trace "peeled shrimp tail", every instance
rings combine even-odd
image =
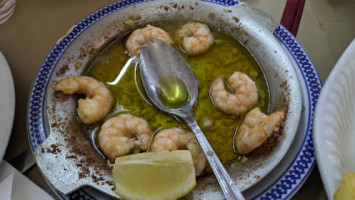
[[[55,85],[54,90],[57,91],[61,91],[67,94],[82,93],[86,95],[86,99],[78,99],[78,107],[77,109],[78,115],[82,122],[86,124],[91,124],[99,121],[103,119],[108,113],[113,105],[113,96],[109,89],[101,82],[93,78],[86,76],[80,76],[76,77],[72,77],[64,79],[60,81]]]
[[[207,25],[200,23],[196,22],[193,22],[186,24],[179,29],[178,32],[179,39],[182,40],[182,46],[185,51],[190,55],[197,55],[201,54],[205,52],[211,47],[214,42],[214,37]]]
[[[268,116],[262,113],[259,108],[255,108],[248,113],[238,129],[237,134],[235,141],[237,151],[241,154],[248,154],[263,143],[270,137],[273,132],[278,131],[284,117],[284,113],[281,111],[276,112]]]
[[[216,78],[212,83],[210,92],[212,100],[216,107],[228,114],[234,114],[238,115],[246,112],[250,109],[257,104],[258,98],[258,90],[254,81],[247,75],[243,73],[239,72],[235,72],[228,78],[228,82],[233,92],[227,91],[225,85],[223,78],[221,77]]]
[[[107,157],[113,160],[118,157],[132,153],[136,153],[142,150],[147,150],[149,143],[151,139],[152,131],[148,123],[143,119],[139,117],[135,116],[131,114],[123,114],[116,116],[109,119],[103,124],[99,133],[99,144],[101,149]]]
[[[207,161],[207,159],[204,154],[194,134],[188,131],[178,128],[171,128],[169,129],[165,129],[159,132],[154,138],[151,147],[151,151],[173,150],[186,149],[190,151],[192,156],[195,169],[195,175],[198,176],[202,173],[205,168]]]
[[[126,45],[127,50],[128,48],[129,53],[134,55],[138,55],[144,44],[147,40],[154,39],[160,39],[172,45],[173,41],[168,33],[162,29],[148,24],[146,27],[133,31],[127,40]]]

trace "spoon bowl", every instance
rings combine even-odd
[[[191,110],[197,98],[198,90],[198,85],[195,76],[187,62],[183,58],[174,48],[164,41],[158,39],[154,39],[146,42],[145,44],[146,48],[143,48],[140,53],[140,71],[143,85],[148,96],[155,105],[160,109],[166,112],[180,116],[186,114],[185,112]],[[165,91],[169,89],[173,91]]]
[[[158,39],[146,41],[145,46],[140,53],[140,69],[143,87],[151,101],[160,109],[166,112],[177,115],[184,119],[187,124],[194,133],[216,177],[227,200],[242,200],[244,199],[236,184],[231,178],[207,140],[194,118],[192,113],[193,105],[195,104],[198,93],[198,86],[197,81],[189,65],[175,49],[167,43]]]

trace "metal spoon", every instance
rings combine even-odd
[[[184,119],[187,124],[194,133],[204,152],[210,164],[224,194],[227,200],[244,200],[244,199],[236,184],[231,178],[227,172],[212,148],[194,118],[192,112],[192,108],[196,101],[198,90],[197,81],[190,67],[178,52],[171,46],[167,43],[158,39],[146,41],[145,46],[140,53],[140,70],[143,86],[150,100],[160,109],[166,112],[179,116]]]

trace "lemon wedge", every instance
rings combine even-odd
[[[168,151],[152,152],[136,154],[120,157],[115,160],[115,164],[113,166],[113,177],[116,188],[116,193],[120,196],[128,200],[142,199],[149,200],[160,200],[177,199],[189,193],[196,185],[195,171],[190,151],[186,150],[177,150],[173,151]]]
[[[355,172],[349,172],[343,176],[343,179],[340,185],[336,191],[333,198],[335,199],[333,200],[351,200],[355,199]]]

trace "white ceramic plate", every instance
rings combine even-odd
[[[0,50],[0,108],[0,162],[1,162],[5,153],[9,139],[11,134],[14,116],[15,106],[15,93],[13,80],[11,72],[8,64]]]
[[[337,62],[329,76],[320,95],[315,114],[314,127],[314,139],[316,156],[319,170],[321,175],[326,192],[329,199],[333,199],[333,195],[339,186],[343,177],[347,172],[351,171],[355,172],[355,86],[355,38]]]
[[[294,37],[282,26],[275,26],[274,37],[280,40],[278,44],[288,53],[287,56],[292,60],[300,82],[303,97],[302,102],[304,107],[295,138],[291,146],[284,159],[263,179],[243,193],[248,199],[288,199],[298,190],[307,178],[315,163],[312,138],[312,124],[314,107],[320,91],[321,85],[317,72],[307,53]],[[85,32],[91,25],[112,13],[131,5],[143,2],[130,0],[117,2],[99,10],[84,19],[71,29],[67,35],[57,42],[44,61],[35,79],[31,92],[28,107],[28,126],[30,143],[33,151],[49,136],[45,130],[46,111],[45,106],[45,98],[49,80],[61,56],[68,56],[63,53],[73,42],[75,44],[77,37]],[[66,196],[58,194],[62,199],[100,199],[105,198],[98,192],[89,188],[82,188]],[[214,0],[210,2],[227,7],[239,4],[239,1],[220,1]],[[223,195],[219,193],[216,199],[223,199]],[[208,196],[203,199],[208,199]]]

